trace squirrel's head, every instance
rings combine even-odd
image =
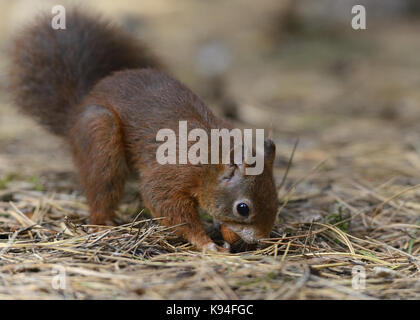
[[[264,168],[262,173],[258,175],[246,175],[245,170],[246,164],[234,165],[236,164],[219,165],[217,173],[213,177],[214,180],[210,183],[204,198],[199,200],[200,206],[210,214],[215,219],[232,230],[247,243],[256,243],[260,239],[269,237],[271,231],[275,220],[278,208],[278,201],[277,192],[273,176],[273,164],[275,156],[275,145],[271,139],[265,139],[264,144]]]

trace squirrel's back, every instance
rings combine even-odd
[[[11,89],[14,101],[22,111],[34,117],[54,133],[60,135],[65,135],[70,125],[69,120],[72,107],[78,104],[99,80],[116,71],[139,68],[160,68],[158,61],[144,46],[118,28],[112,25],[100,17],[86,14],[78,10],[74,10],[66,13],[66,29],[53,29],[51,25],[52,16],[46,15],[39,16],[32,24],[25,27],[17,36],[12,49],[12,61],[10,73]]]

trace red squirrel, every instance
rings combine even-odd
[[[11,90],[15,103],[23,112],[32,116],[53,133],[63,137],[68,141],[89,206],[91,224],[100,225],[112,224],[113,213],[118,207],[127,175],[133,173],[138,174],[140,195],[146,208],[166,226],[177,226],[176,231],[199,249],[222,251],[227,250],[215,244],[206,233],[199,217],[198,210],[204,210],[225,228],[223,234],[230,239],[241,238],[248,243],[256,243],[259,239],[268,237],[273,226],[278,208],[277,192],[273,176],[273,163],[275,155],[275,145],[271,139],[266,138],[264,142],[264,171],[258,175],[245,175],[238,164],[159,164],[156,159],[156,152],[159,144],[156,140],[157,131],[163,127],[177,131],[179,120],[188,121],[188,129],[199,128],[209,131],[213,128],[233,128],[232,124],[215,116],[205,104],[183,84],[166,73],[160,62],[144,45],[103,19],[77,10],[66,13],[67,28],[63,30],[54,30],[51,26],[51,16],[40,16],[17,35],[14,42],[10,78]]]

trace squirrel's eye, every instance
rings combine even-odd
[[[241,216],[246,217],[249,215],[249,206],[247,204],[243,203],[241,203],[237,204],[237,208],[236,206],[237,211]]]

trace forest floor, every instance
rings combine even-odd
[[[275,174],[279,187],[295,143],[299,140],[286,181],[279,189],[281,208],[274,230],[275,237],[267,240],[265,249],[232,254],[200,252],[152,219],[139,200],[134,183],[128,185],[125,197],[117,213],[118,226],[93,233],[87,231],[88,208],[65,144],[16,111],[7,94],[5,72],[1,72],[0,113],[0,299],[420,299],[420,54],[420,24],[413,21],[400,21],[370,28],[362,32],[337,34],[321,30],[290,35],[274,23],[276,1],[265,0],[266,6],[257,6],[255,1],[218,2],[217,8],[209,2],[178,0],[176,8],[168,1],[160,0],[138,10],[134,0],[117,4],[113,1],[103,1],[100,11],[116,19],[151,45],[179,78],[202,97],[216,113],[223,113],[225,100],[233,101],[237,108],[235,122],[242,127],[272,128],[277,148]],[[233,58],[223,78],[225,91],[222,98],[212,96],[207,86],[209,79],[198,72],[194,63],[197,50],[202,44],[215,39],[225,44]],[[7,55],[1,55],[0,66],[7,66]]]

